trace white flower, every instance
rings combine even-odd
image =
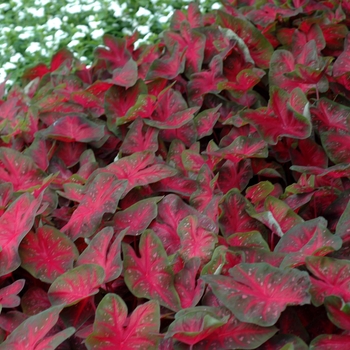
[[[68,35],[67,33],[59,29],[59,31],[58,29],[54,35],[56,41],[60,41],[58,40],[63,39],[67,37]]]
[[[141,7],[140,6],[136,14],[137,17],[144,16],[150,16],[151,14],[151,12],[145,8]]]
[[[96,21],[91,21],[90,20],[89,25],[91,29],[95,29],[99,27],[101,23],[102,22]]]
[[[33,33],[29,31],[26,31],[18,35],[18,38],[22,40],[25,40],[33,36]]]
[[[0,68],[0,83],[2,83],[5,79],[7,75],[7,74],[4,68]]]
[[[85,37],[85,34],[81,32],[76,32],[72,37],[73,40],[76,41],[78,41],[74,39],[76,39]]]
[[[30,12],[33,16],[34,17],[38,17],[36,18],[44,17],[45,13],[45,11],[44,7],[42,7],[35,9],[34,7],[33,10],[35,11],[27,11]]]
[[[77,40],[72,40],[67,46],[70,48],[77,46],[79,43],[79,41]]]
[[[57,30],[61,28],[62,22],[60,18],[56,17],[49,19],[46,24],[46,27],[50,30],[55,29]]]
[[[16,67],[16,65],[10,62],[8,62],[3,65],[3,69],[8,70],[17,68]]]
[[[62,9],[66,12],[71,13],[69,14],[80,13],[81,11],[81,5],[77,4],[71,4],[73,5],[68,5],[64,8]]]
[[[118,4],[115,2],[111,2],[109,5],[109,10],[115,11],[114,12],[114,17],[120,17],[122,14],[122,7]]]
[[[137,29],[140,34],[144,34],[145,35],[149,33],[150,31],[150,30],[149,26],[144,25],[142,26],[138,26]]]
[[[25,51],[31,53],[33,53],[39,51],[41,48],[39,43],[37,42],[31,42],[30,44]]]
[[[99,39],[102,35],[103,35],[104,31],[103,29],[96,29],[91,33],[91,37],[95,40]]]
[[[17,62],[22,58],[24,57],[19,53],[16,53],[15,55],[10,58],[10,62],[12,63],[16,63]]]
[[[220,3],[214,3],[211,7],[212,10],[220,9],[222,7]]]
[[[90,30],[89,30],[88,26],[84,25],[77,25],[76,28],[83,33],[89,33]]]

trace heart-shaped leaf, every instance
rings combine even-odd
[[[174,287],[174,277],[163,246],[160,240],[152,230],[148,230],[143,233],[140,241],[139,250],[142,256],[138,258],[135,252],[129,245],[123,244],[124,268],[124,279],[127,286],[134,295],[140,298],[145,298],[158,300],[160,304],[175,311],[180,310],[180,301],[178,296]],[[166,290],[163,285],[167,286]]]
[[[302,305],[310,302],[310,296],[308,290],[310,283],[308,274],[294,269],[282,269],[274,267],[266,263],[258,263],[252,264],[246,263],[242,263],[237,265],[230,270],[231,277],[226,276],[208,275],[202,277],[211,287],[216,296],[240,321],[251,323],[262,326],[271,326],[277,321],[282,311],[289,305]]]
[[[153,300],[138,306],[128,317],[128,312],[126,304],[118,295],[109,293],[100,301],[96,311],[96,315],[93,326],[93,332],[86,338],[86,345],[88,350],[96,349],[103,350],[108,350],[139,349],[142,344],[142,349],[151,350],[158,348],[158,344],[160,339],[158,335],[160,324],[159,318],[160,314],[159,306],[157,302]]]

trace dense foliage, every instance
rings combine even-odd
[[[273,1],[225,0],[223,9],[205,14],[193,3],[186,12],[176,11],[160,42],[135,48],[136,35],[120,38],[104,35],[104,47],[96,48],[92,67],[86,66],[64,48],[54,55],[49,65],[41,64],[24,72],[23,87],[16,86],[4,97],[5,84],[1,84],[0,199],[0,304],[1,349],[168,349],[345,349],[350,341],[350,151],[350,36],[349,32],[350,2],[301,0]]]

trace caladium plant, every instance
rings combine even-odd
[[[27,69],[23,77],[23,86],[14,86],[0,99],[0,349],[159,349],[163,350],[182,349],[347,349],[350,341],[350,159],[349,25],[350,6],[348,1],[324,1],[222,0],[222,9],[203,14],[197,2],[175,12],[169,26],[157,43],[135,47],[136,34],[122,39],[104,35],[104,46],[96,48],[94,61],[88,69],[65,48],[52,57],[50,68],[42,64]]]

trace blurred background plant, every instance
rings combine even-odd
[[[72,51],[82,62],[89,64],[93,62],[93,51],[97,46],[102,44],[102,34],[107,33],[119,37],[132,33],[136,30],[140,32],[139,42],[154,42],[162,31],[168,27],[171,14],[177,9],[185,9],[192,0],[61,0],[57,1],[43,0],[9,0],[0,4],[0,83],[9,75],[8,85],[18,81],[26,68],[41,63],[49,64],[52,56],[59,49],[65,47]],[[199,0],[201,12],[205,13],[211,9],[220,8],[220,3],[216,0]]]

